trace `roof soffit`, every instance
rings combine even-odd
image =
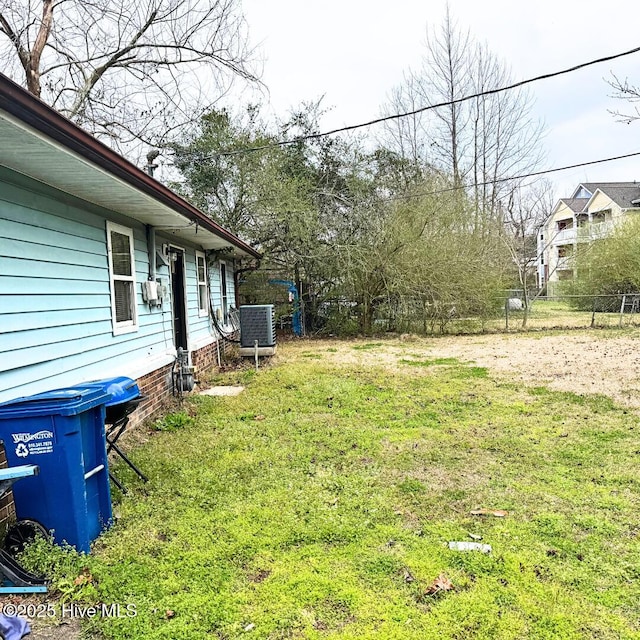
[[[190,221],[169,207],[157,201],[58,143],[47,138],[9,114],[0,112],[0,139],[2,143],[0,150],[0,164],[73,196],[146,224],[152,225],[166,233],[199,245],[206,249],[220,249],[231,246],[228,241]]]

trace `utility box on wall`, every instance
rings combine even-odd
[[[241,355],[254,355],[257,341],[258,355],[274,355],[276,347],[275,318],[275,312],[274,305],[243,305],[239,307],[240,315],[240,339]]]

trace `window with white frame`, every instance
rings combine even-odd
[[[203,253],[196,251],[196,263],[198,292],[198,300],[199,316],[207,316],[209,307],[206,259]]]
[[[137,331],[138,325],[136,302],[136,289],[133,230],[129,228],[109,222],[107,222],[107,241],[109,264],[112,319],[113,333],[117,334]]]
[[[228,314],[229,310],[228,305],[227,273],[227,266],[225,262],[220,262],[220,277],[221,295],[221,299],[223,319],[224,325],[228,324]]]

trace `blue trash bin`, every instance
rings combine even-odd
[[[105,420],[107,424],[114,424],[123,418],[136,408],[145,397],[141,395],[140,390],[135,380],[124,376],[115,377],[84,383],[80,386],[93,387],[98,388],[111,397],[105,402],[106,409]]]
[[[112,521],[112,514],[105,435],[105,404],[111,397],[99,388],[78,386],[20,398],[0,404],[0,439],[4,441],[8,466],[38,464],[41,473],[27,482],[17,483],[13,489],[17,518],[35,520],[53,533],[54,540],[58,543],[66,542],[82,552],[90,552],[90,544]]]
[[[113,451],[136,473],[141,480],[147,483],[148,479],[144,474],[128,457],[120,448],[117,443],[126,430],[129,420],[129,416],[147,396],[142,395],[136,381],[127,377],[120,376],[84,383],[83,386],[95,387],[102,390],[111,397],[105,404],[106,409],[105,420],[108,425],[106,429],[107,455]],[[110,478],[123,494],[128,493],[127,488],[111,473]]]

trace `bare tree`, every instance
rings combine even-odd
[[[553,191],[551,183],[546,180],[540,180],[527,187],[520,185],[514,187],[508,196],[506,203],[500,203],[500,209],[503,217],[504,229],[503,240],[516,267],[519,283],[523,290],[523,315],[522,328],[526,327],[532,301],[529,296],[529,291],[536,268],[541,256],[538,244],[538,233],[549,217],[553,203]]]
[[[3,71],[26,86],[28,90],[89,131],[119,147],[138,140],[157,146],[164,146],[177,129],[197,120],[205,109],[228,90],[233,80],[237,78],[252,82],[257,80],[239,0],[73,0],[0,0],[0,64]]]
[[[636,120],[640,120],[640,108],[634,105],[640,104],[640,86],[630,84],[628,78],[622,79],[612,73],[612,79],[607,82],[614,90],[612,97],[627,101],[633,105],[633,113],[626,113],[616,110],[610,112],[622,122],[629,124]]]
[[[469,32],[460,31],[448,11],[441,26],[428,32],[426,51],[420,67],[407,73],[403,84],[394,90],[388,111],[413,111],[417,105],[423,107],[443,103],[447,104],[393,123],[387,130],[391,148],[403,154],[410,150],[425,165],[431,165],[450,174],[455,187],[464,187],[475,199],[475,223],[480,226],[489,218],[498,216],[498,201],[505,198],[512,187],[504,182],[505,178],[530,170],[541,161],[541,125],[533,119],[530,112],[531,100],[529,93],[524,89],[488,95],[483,92],[509,84],[512,80],[508,68],[483,45],[476,43]],[[476,98],[464,99],[477,94]]]
[[[387,129],[392,141],[392,147],[402,155],[423,166],[434,164],[452,174],[455,186],[461,186],[463,177],[461,163],[467,142],[464,137],[469,114],[455,101],[473,92],[471,76],[468,72],[469,34],[456,33],[448,8],[445,19],[440,28],[427,34],[427,52],[418,71],[410,69],[405,75],[403,83],[392,91],[391,103],[386,111],[393,112],[410,112],[431,104],[449,101],[450,105],[425,113],[419,113],[408,117],[393,120]]]

